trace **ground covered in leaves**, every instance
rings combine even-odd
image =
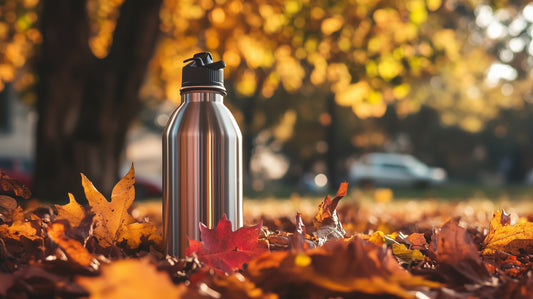
[[[160,204],[134,204],[134,185],[135,179],[133,168],[115,187],[109,202],[83,174],[81,180],[88,205],[82,205],[69,193],[69,204],[48,206],[31,199],[31,193],[24,186],[0,173],[0,298],[24,298],[43,297],[66,298],[398,298],[533,298],[533,215],[530,203],[504,202],[498,203],[480,200],[462,202],[412,201],[397,203],[391,200],[390,190],[375,190],[372,200],[360,200],[367,195],[348,191],[348,184],[343,183],[333,198],[328,195],[321,201],[313,203],[294,197],[290,200],[267,203],[248,201],[245,206],[245,227],[232,232],[230,223],[224,216],[214,228],[200,226],[202,241],[190,241],[186,259],[163,255],[162,245]]]

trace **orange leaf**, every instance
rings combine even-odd
[[[18,181],[14,179],[9,178],[7,175],[0,170],[0,192],[2,191],[15,194],[17,196],[21,197],[25,199],[29,199],[31,196],[31,192],[28,188]]]
[[[22,235],[23,236],[31,240],[34,240],[42,238],[41,234],[32,223],[32,221],[27,221],[23,211],[20,206],[13,211],[11,215],[12,221],[11,225],[5,224],[0,225],[0,237],[6,237],[11,238],[17,240],[21,240]]]
[[[283,297],[294,297],[307,298],[312,296],[317,298],[340,297],[355,297],[359,293],[378,295],[392,295],[404,298],[413,298],[412,290],[422,287],[437,287],[441,284],[425,280],[423,277],[414,276],[401,267],[388,249],[376,246],[359,238],[355,238],[348,241],[340,240],[329,242],[324,246],[298,253],[287,251],[263,255],[251,261],[248,266],[247,271],[252,281],[263,290],[272,291]]]
[[[115,261],[110,264],[101,266],[102,274],[96,277],[86,277],[78,276],[74,280],[90,292],[90,298],[182,298],[187,289],[184,284],[176,286],[172,282],[168,274],[164,272],[159,272],[153,264],[152,265],[147,257],[143,259],[131,259]]]
[[[70,202],[67,204],[62,206],[58,205],[55,205],[58,214],[56,219],[60,220],[63,219],[68,221],[72,227],[79,226],[81,222],[86,216],[86,212],[84,208],[79,204],[78,204],[73,195],[70,193],[68,194]]]
[[[333,199],[327,194],[325,198],[319,205],[318,211],[313,220],[313,223],[316,230],[315,234],[318,240],[318,245],[324,244],[327,240],[334,239],[343,238],[346,234],[338,217],[336,212],[336,208],[340,199],[342,199],[347,194],[348,182],[342,182],[335,197]]]
[[[51,240],[59,246],[73,262],[84,267],[88,267],[92,264],[96,263],[96,261],[93,257],[81,243],[75,240],[70,238],[66,235],[65,231],[70,229],[70,227],[66,221],[67,225],[61,222],[56,222],[51,224],[47,229],[47,233]]]
[[[510,216],[502,210],[499,210],[493,213],[493,218],[491,221],[489,234],[487,235],[482,244],[484,248],[483,254],[488,255],[494,254],[498,250],[499,250],[514,254],[519,254],[527,252],[531,252],[531,248],[533,247],[533,222],[525,222],[514,225],[510,225]]]

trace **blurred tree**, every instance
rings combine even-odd
[[[39,114],[35,181],[35,191],[42,197],[53,200],[65,197],[68,192],[74,192],[82,199],[79,173],[84,172],[104,192],[110,192],[118,175],[119,159],[124,147],[126,132],[141,107],[139,91],[155,47],[159,28],[159,12],[161,1],[153,0],[128,0],[117,8],[121,1],[81,0],[48,1],[41,0],[41,29],[43,40],[39,55],[38,69],[39,79],[37,110]],[[106,23],[106,18],[113,18],[112,14],[116,14],[116,22]],[[105,34],[104,45],[98,38]]]
[[[83,171],[108,193],[117,173],[118,159],[124,144],[125,132],[139,108],[139,99],[170,99],[178,102],[181,73],[177,64],[197,51],[210,51],[227,63],[226,72],[230,104],[244,132],[247,166],[254,147],[254,136],[260,131],[269,130],[274,138],[282,143],[299,142],[300,138],[314,141],[309,145],[301,146],[292,157],[318,152],[325,155],[331,179],[335,180],[343,146],[337,136],[357,147],[362,139],[341,131],[359,132],[346,126],[346,119],[342,117],[348,108],[359,118],[382,117],[391,105],[401,119],[426,104],[438,110],[440,120],[447,125],[458,125],[472,133],[481,130],[485,121],[496,116],[498,109],[518,107],[524,102],[516,96],[502,101],[500,92],[506,82],[485,85],[486,71],[494,65],[493,51],[487,51],[487,42],[471,34],[484,6],[475,1],[410,0],[406,1],[380,0],[333,1],[285,0],[264,1],[218,0],[171,0],[149,1],[97,0],[53,2],[41,0],[41,33],[36,29],[38,0],[7,1],[3,8],[9,13],[1,14],[0,42],[4,43],[0,67],[0,81],[36,82],[35,77],[23,75],[18,81],[16,69],[24,68],[26,59],[31,56],[31,45],[43,41],[39,58],[39,119],[36,180],[38,189],[57,197],[79,185],[77,172]],[[514,7],[514,11],[521,11],[526,23],[520,32],[528,31],[529,17],[523,2],[494,1],[489,7]],[[313,136],[293,135],[294,127],[311,119],[320,124]],[[379,132],[370,140],[374,143],[385,141],[384,135]],[[286,99],[297,98],[296,93],[306,97],[298,102]],[[529,85],[524,83],[524,94]]]

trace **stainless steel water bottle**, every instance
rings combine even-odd
[[[222,61],[214,62],[210,52],[196,53],[193,58],[183,61],[188,63],[182,69],[181,103],[172,115],[163,133],[163,222],[164,244],[167,254],[183,257],[188,244],[188,238],[200,240],[199,222],[205,223],[210,229],[216,225],[224,213],[232,223],[234,230],[242,226],[242,135],[234,118],[223,102],[223,98],[226,94],[223,78],[223,69],[226,64]]]

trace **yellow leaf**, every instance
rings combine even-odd
[[[116,185],[113,189],[110,202],[97,190],[87,177],[82,174],[82,183],[87,199],[92,210],[95,214],[94,219],[95,223],[94,234],[100,245],[105,248],[113,245],[126,239],[129,246],[133,248],[138,247],[143,239],[154,241],[156,243],[160,242],[157,235],[151,236],[157,230],[151,224],[141,223],[131,226],[130,225],[136,223],[135,219],[127,212],[132,204],[135,197],[134,182],[135,184],[135,173],[133,164],[129,171]],[[132,231],[127,231],[132,228]]]
[[[369,242],[373,243],[378,246],[383,246],[385,243],[385,236],[383,232],[381,231],[377,231],[373,233],[368,240]]]
[[[167,273],[158,271],[154,265],[150,263],[148,258],[136,259],[120,260],[107,265],[102,265],[102,274],[95,277],[89,277],[79,276],[74,280],[90,292],[89,298],[97,299],[102,298],[182,298],[187,288],[184,284],[174,285]]]
[[[392,244],[392,250],[394,255],[400,259],[406,262],[419,261],[421,261],[425,259],[424,255],[418,250],[417,249],[413,250],[409,250],[404,244],[394,244],[396,243]]]
[[[513,225],[509,225],[509,216],[503,211],[499,210],[495,212],[491,221],[489,234],[486,237],[482,244],[484,247],[483,254],[488,255],[492,254],[498,250],[499,250],[514,254],[520,254],[524,252],[530,252],[533,245],[533,222],[524,222]]]
[[[68,194],[70,202],[67,204],[62,206],[58,205],[55,205],[58,214],[56,219],[60,220],[63,219],[68,221],[72,227],[77,227],[86,216],[85,210],[82,206],[78,204],[73,195],[70,193]]]
[[[133,223],[126,226],[128,227],[118,236],[118,242],[121,242],[126,239],[128,247],[133,248],[138,248],[141,243],[141,237],[146,236],[148,241],[152,241],[158,246],[162,244],[162,237],[159,233],[154,225],[150,223]]]

